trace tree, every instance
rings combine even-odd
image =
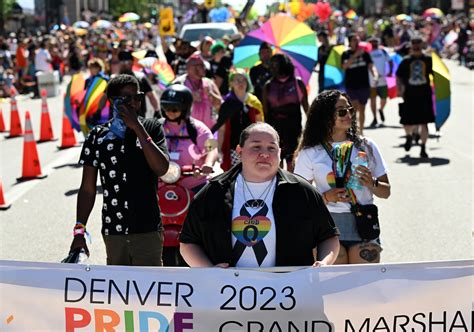
[[[134,12],[141,16],[145,14],[149,14],[151,8],[147,5],[151,2],[155,2],[156,1],[144,0],[109,0],[109,5],[110,11],[113,16],[118,17],[126,12]]]

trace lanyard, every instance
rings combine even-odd
[[[341,171],[340,174],[342,174],[342,178],[346,179],[351,163],[350,159],[354,143],[350,141],[346,141],[340,145],[340,148],[336,149],[331,146],[328,142],[324,142],[322,145],[332,161],[332,167],[334,176],[337,177],[337,172],[338,164]]]
[[[179,140],[182,139],[187,139],[190,137],[184,135],[186,130],[186,126],[183,124],[180,128],[178,134],[179,135],[172,135],[170,130],[166,125],[164,126],[165,134],[166,139],[169,140],[170,144],[170,151],[174,152],[178,151]],[[171,142],[173,142],[174,148],[171,147]]]

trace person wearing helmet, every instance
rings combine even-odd
[[[210,129],[202,122],[196,119],[191,116],[191,110],[193,103],[193,95],[190,89],[181,84],[173,84],[164,90],[160,100],[164,118],[163,126],[166,138],[171,160],[182,166],[195,165],[198,170],[195,177],[186,177],[180,182],[183,186],[195,192],[205,185],[209,179],[218,156],[217,151],[217,144],[208,144],[213,141],[213,136]]]

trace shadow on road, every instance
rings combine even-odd
[[[406,164],[410,166],[416,166],[422,164],[431,164],[431,166],[441,166],[446,165],[450,163],[449,159],[433,157],[431,158],[416,158],[406,155],[405,157],[397,159],[395,162],[398,163],[402,163]]]
[[[402,129],[403,127],[399,125],[391,125],[379,124],[378,126],[374,127],[368,126],[364,127],[364,130],[368,130],[383,129]]]
[[[67,167],[76,168],[82,168],[82,165],[78,163],[70,163],[66,164],[60,165],[54,167],[54,169],[59,169]]]
[[[66,192],[65,191],[65,196],[70,196],[77,195],[79,191],[79,189],[73,189]],[[98,194],[102,194],[103,193],[103,189],[101,185],[98,185],[96,189],[96,191]]]

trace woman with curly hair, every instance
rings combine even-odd
[[[364,241],[358,234],[355,217],[351,210],[352,198],[362,205],[373,204],[373,196],[387,199],[390,195],[390,186],[387,174],[387,167],[375,142],[371,140],[360,136],[354,109],[348,96],[343,92],[336,90],[327,90],[319,94],[311,105],[306,124],[297,152],[295,164],[295,172],[314,184],[322,196],[340,232],[341,247],[336,264],[376,263],[380,261],[381,246],[379,238],[369,241]],[[350,165],[361,151],[365,152],[368,160],[368,167],[360,165],[355,169],[359,180],[360,186],[349,191],[348,180],[351,174]]]
[[[306,88],[302,80],[295,76],[295,68],[289,57],[283,54],[274,54],[270,60],[270,68],[273,76],[265,85],[263,89],[262,103],[266,122],[273,126],[277,131],[280,137],[281,155],[281,159],[286,161],[288,171],[293,171],[293,156],[298,144],[298,140],[302,131],[301,121],[302,122],[301,106],[306,114],[309,108],[308,104]]]

